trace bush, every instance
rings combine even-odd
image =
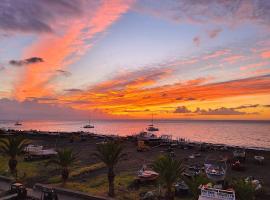
[[[233,186],[235,190],[236,194],[236,198],[239,200],[254,200],[255,198],[255,190],[251,182],[248,182],[243,179],[233,180]]]

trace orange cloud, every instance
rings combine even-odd
[[[15,86],[14,96],[18,99],[24,99],[29,96],[34,97],[38,97],[47,96],[53,94],[55,86],[51,83],[51,79],[55,77],[55,71],[66,67],[77,60],[80,56],[84,54],[87,49],[91,47],[92,44],[85,41],[91,39],[97,34],[104,31],[124,13],[128,10],[132,2],[133,1],[127,1],[115,0],[113,1],[105,1],[95,10],[93,15],[85,16],[79,19],[73,19],[68,22],[68,27],[63,34],[55,34],[53,35],[49,34],[41,36],[36,43],[27,49],[24,55],[26,57],[37,55],[43,59],[45,63],[41,63],[25,67],[25,71],[20,75],[22,76],[19,81]]]
[[[126,114],[126,110],[133,111],[140,110],[147,110],[151,107],[159,108],[166,105],[191,102],[198,102],[209,101],[219,99],[249,95],[270,94],[270,75],[256,77],[209,84],[209,80],[213,80],[213,77],[206,78],[202,78],[191,80],[185,82],[168,85],[159,86],[155,84],[172,74],[172,72],[161,68],[162,69],[148,70],[124,74],[113,79],[96,85],[83,92],[76,92],[76,94],[68,94],[59,98],[62,103],[68,102],[71,105],[76,108],[83,109],[90,109],[94,107],[110,114],[116,115],[120,114],[121,115]]]

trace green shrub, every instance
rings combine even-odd
[[[235,190],[236,194],[236,198],[239,200],[254,200],[255,198],[255,190],[251,182],[248,182],[242,179],[238,179],[233,181],[233,186]]]

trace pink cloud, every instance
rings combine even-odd
[[[223,61],[231,64],[236,62],[242,59],[244,57],[240,55],[233,55],[228,57],[227,57],[223,59]]]
[[[265,51],[261,53],[261,57],[264,59],[266,59],[270,58],[270,51]]]
[[[268,64],[268,62],[258,62],[260,63],[255,63],[243,66],[240,67],[240,70],[244,70],[251,69],[259,67],[264,66]]]

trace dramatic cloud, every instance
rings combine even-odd
[[[41,58],[37,57],[30,57],[32,58],[28,58],[23,60],[10,60],[9,63],[11,65],[18,66],[22,66],[32,64],[44,62],[45,61]]]
[[[27,48],[24,54],[27,56],[32,55],[36,53],[46,60],[46,64],[40,64],[34,67],[27,67],[22,77],[16,83],[14,91],[14,96],[18,99],[22,100],[29,96],[34,96],[38,97],[51,95],[55,93],[55,87],[50,80],[54,78],[56,75],[50,72],[60,70],[65,70],[65,68],[79,59],[84,55],[87,50],[93,46],[93,37],[97,38],[97,35],[104,32],[111,25],[121,17],[129,8],[132,4],[132,1],[113,0],[111,1],[102,1],[92,6],[93,1],[79,1],[87,3],[82,7],[88,12],[78,18],[79,19],[67,18],[64,20],[58,20],[58,22],[62,24],[54,27],[58,29],[59,34],[46,34],[40,35],[37,41]],[[72,1],[71,5],[71,14],[75,14],[80,11],[74,13],[73,8],[81,5],[80,3],[76,4],[77,1]],[[59,15],[62,15],[62,12],[53,10]],[[58,69],[60,65],[62,69]],[[48,5],[53,6],[49,3]]]
[[[62,0],[48,0],[44,1],[28,0],[0,0],[0,30],[4,31],[8,31],[35,32],[50,32],[54,31],[52,25],[55,21],[60,20],[65,20],[65,18],[76,17],[81,15],[83,11],[83,1],[77,0],[68,1]]]

